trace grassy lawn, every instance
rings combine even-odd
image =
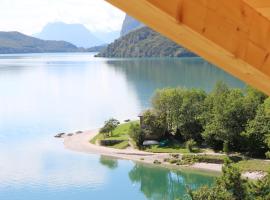
[[[239,168],[242,172],[253,171],[262,171],[269,172],[270,170],[270,161],[260,160],[244,160],[242,161],[241,161],[235,164],[235,165],[239,167]]]
[[[113,132],[111,137],[108,137],[104,138],[103,134],[99,134],[96,136],[91,140],[90,139],[90,143],[95,144],[97,140],[103,140],[101,139],[112,140],[128,140],[129,138],[129,134],[128,136],[129,130],[129,129],[132,123],[139,123],[139,121],[131,121],[133,122],[124,123],[119,125]]]
[[[174,145],[169,145],[165,147],[159,147],[158,145],[154,145],[146,149],[145,151],[155,153],[183,153],[181,154],[191,153],[187,150],[189,149],[186,149],[184,145],[180,145],[172,144]],[[202,151],[201,150],[197,148],[195,148],[194,151],[194,153],[198,153]]]
[[[120,143],[112,146],[109,146],[116,149],[125,149],[129,146],[129,142],[128,141],[124,141]]]

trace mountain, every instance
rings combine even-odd
[[[74,45],[70,43],[63,41],[47,41],[28,36],[18,32],[0,32],[0,53],[2,54],[15,53],[39,53],[60,52],[78,52],[83,50],[79,48],[78,48]]]
[[[98,38],[85,27],[84,25],[80,24],[68,24],[61,22],[57,22],[53,23],[50,23],[46,25],[40,33],[34,35],[35,37],[46,40],[57,40],[66,41],[71,43],[79,47],[89,48],[90,47],[100,45],[105,43],[105,42]]]
[[[144,26],[145,25],[141,23],[130,16],[128,15],[126,15],[122,25],[121,34],[120,33],[121,37],[131,32],[132,31],[133,31]]]
[[[192,57],[196,56],[196,55],[187,50],[168,39],[158,33],[147,27],[143,27],[139,29],[131,32],[112,43],[105,49],[98,54],[97,57]]]

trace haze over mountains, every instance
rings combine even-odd
[[[96,56],[105,57],[168,57],[197,56],[192,53],[144,25],[126,14],[121,31],[121,38],[120,35],[120,31],[110,32],[97,32],[93,33],[81,24],[66,24],[62,22],[48,23],[39,34],[35,34],[39,39],[16,32],[0,32],[0,53],[6,54],[7,53],[36,53],[59,52],[101,52]],[[106,43],[112,43],[107,46]]]
[[[50,23],[45,26],[41,32],[33,35],[34,36],[41,39],[48,40],[60,40],[69,42],[79,47],[89,48],[90,47],[102,45],[113,42],[115,39],[119,37],[120,33],[119,31],[97,32],[92,32],[83,25],[81,24],[68,24],[61,22],[53,22],[55,23]]]

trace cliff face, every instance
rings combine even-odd
[[[143,27],[131,32],[112,43],[105,49],[98,54],[97,57],[192,57],[197,56],[192,53],[156,32],[147,27]]]
[[[121,37],[131,32],[132,31],[133,31],[144,26],[145,25],[141,23],[128,15],[126,15],[124,20],[123,23],[121,31]]]

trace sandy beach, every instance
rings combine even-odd
[[[89,142],[98,132],[98,130],[92,130],[90,131],[86,131],[80,134],[75,134],[72,136],[64,136],[64,142],[65,148],[70,150],[92,154],[97,154],[117,158],[131,160],[151,164],[156,160],[160,161],[164,167],[170,167],[174,168],[177,166],[167,163],[163,163],[164,158],[168,158],[170,156],[169,153],[151,153],[138,150],[129,148],[122,150],[110,148],[92,144]],[[191,166],[188,166],[188,168],[217,172],[221,172],[222,165],[218,164],[202,163],[197,163]],[[187,167],[182,167],[185,168]]]
[[[167,153],[151,153],[138,150],[130,148],[121,150],[119,149],[115,149],[92,144],[89,141],[98,134],[98,130],[93,130],[89,131],[85,131],[79,134],[75,134],[71,136],[63,136],[65,148],[74,151],[92,154],[97,154],[110,157],[135,161],[149,164],[153,164],[154,161],[157,160],[161,162],[160,166],[174,169],[189,169],[219,173],[222,171],[222,164],[202,163],[196,163],[190,166],[177,166],[173,164],[165,163],[163,162],[165,158],[169,158],[171,154]],[[259,172],[248,172],[243,174],[243,178],[244,177],[251,179],[258,179],[263,177],[263,174]]]

